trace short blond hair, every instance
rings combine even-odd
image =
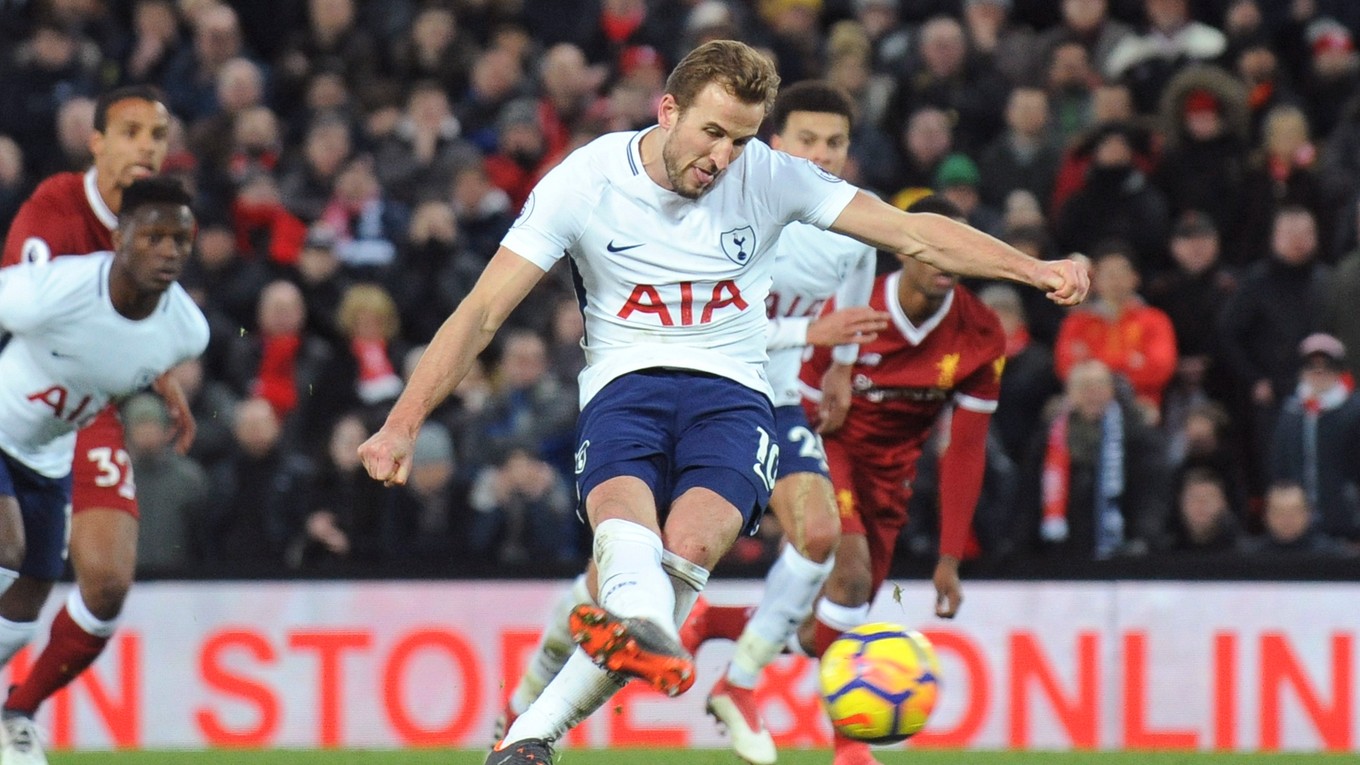
[[[400,328],[399,314],[394,300],[384,288],[375,284],[356,284],[345,291],[337,311],[336,322],[342,333],[347,336],[353,336],[360,312],[368,311],[375,313],[382,319],[382,331],[385,339],[390,340],[396,336]]]
[[[682,111],[688,108],[707,85],[715,83],[742,102],[750,104],[761,104],[767,112],[773,104],[780,85],[780,79],[770,58],[748,45],[734,40],[714,40],[695,48],[680,61],[667,79],[665,92],[673,97]]]

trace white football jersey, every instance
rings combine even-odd
[[[837,308],[867,305],[875,281],[876,249],[851,238],[796,222],[784,228],[776,243],[776,259],[771,292],[767,299],[767,314],[770,320],[768,341],[769,359],[767,367],[775,406],[797,405],[800,401],[799,374],[804,354],[808,326],[820,313],[828,298],[835,296]],[[833,356],[839,363],[852,364],[856,359],[858,346],[851,344],[833,349]]]
[[[832,225],[858,189],[811,164],[752,140],[706,193],[693,201],[661,187],[644,172],[638,146],[645,131],[608,134],[573,152],[538,183],[502,245],[546,270],[565,254],[570,257],[573,278],[585,318],[585,349],[587,364],[580,377],[582,407],[610,381],[627,372],[654,367],[690,369],[726,377],[770,396],[771,390],[765,374],[767,330],[764,306],[774,265],[774,243],[784,225],[798,220],[824,229]]]
[[[47,263],[24,263],[0,269],[0,332],[8,336],[0,352],[0,449],[45,477],[60,478],[71,471],[76,432],[110,402],[142,390],[176,363],[201,355],[208,342],[208,324],[202,313],[179,284],[171,285],[150,317],[135,322],[117,313],[109,297],[108,273],[114,255],[108,252],[79,257],[59,258]]]

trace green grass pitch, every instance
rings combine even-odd
[[[347,765],[482,765],[485,751],[412,750],[400,751],[254,751],[220,750],[208,751],[51,753],[50,765],[257,765],[318,765],[336,763]],[[1303,765],[1307,763],[1355,763],[1354,755],[1177,753],[1115,752],[1094,753],[939,751],[885,751],[876,753],[884,765]],[[557,765],[743,765],[733,754],[722,750],[606,750],[568,749],[558,754]],[[830,750],[791,750],[780,752],[779,765],[831,765]]]

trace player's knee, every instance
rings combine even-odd
[[[115,570],[100,570],[79,583],[81,596],[90,612],[102,620],[110,620],[118,616],[132,584],[132,577]]]
[[[26,549],[22,540],[7,540],[0,543],[0,568],[12,571],[18,571],[24,560]]]

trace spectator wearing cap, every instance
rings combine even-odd
[[[1175,332],[1179,354],[1175,387],[1192,398],[1201,393],[1220,401],[1230,400],[1233,394],[1232,379],[1219,349],[1218,319],[1237,286],[1237,278],[1223,266],[1220,256],[1220,239],[1211,218],[1202,212],[1191,210],[1181,215],[1173,229],[1170,244],[1173,264],[1152,277],[1145,292],[1149,303],[1167,314]]]
[[[530,99],[521,99],[506,105],[498,121],[497,144],[496,152],[484,158],[484,166],[490,182],[509,196],[510,204],[515,210],[521,208],[538,180],[548,169],[544,166],[547,149],[539,105]]]
[[[1145,303],[1138,293],[1139,279],[1132,250],[1126,243],[1111,240],[1093,252],[1092,300],[1069,313],[1062,323],[1054,350],[1056,372],[1065,381],[1076,364],[1093,359],[1101,361],[1115,373],[1127,379],[1138,401],[1147,411],[1154,422],[1158,419],[1164,391],[1176,368],[1177,356],[1176,336],[1170,320],[1164,312]]]
[[[947,156],[940,164],[936,171],[933,186],[935,191],[958,207],[968,224],[993,236],[1000,236],[1004,226],[1000,213],[982,202],[978,188],[981,178],[977,164],[967,155],[962,153],[954,153]]]
[[[1235,295],[1229,300],[1220,319],[1220,348],[1240,390],[1239,399],[1247,403],[1244,409],[1234,414],[1237,420],[1249,424],[1250,442],[1254,448],[1255,466],[1265,466],[1279,403],[1297,386],[1298,344],[1318,326],[1331,269],[1317,261],[1317,226],[1311,213],[1303,207],[1287,206],[1275,212],[1271,240],[1271,257],[1253,264],[1245,271]]]
[[[1207,213],[1227,241],[1234,242],[1243,203],[1243,184],[1247,171],[1250,128],[1245,87],[1220,68],[1208,66],[1194,66],[1184,70],[1173,79],[1163,94],[1159,116],[1166,144],[1151,180],[1166,196],[1173,217],[1192,209]]]
[[[1352,31],[1332,17],[1319,17],[1308,23],[1304,30],[1309,56],[1300,84],[1311,122],[1317,135],[1328,136],[1338,121],[1346,101],[1354,95],[1360,82],[1360,56],[1357,51]]]
[[[1020,293],[1012,285],[997,283],[982,288],[978,293],[979,299],[996,313],[1006,337],[1006,355],[1005,373],[1002,378],[997,410],[992,419],[992,428],[1012,461],[1018,463],[1022,461],[1033,434],[1039,426],[1043,412],[1049,401],[1062,390],[1054,371],[1052,354],[1045,345],[1033,341],[1029,332],[1025,308]]]
[[[1117,123],[1100,126],[1083,144],[1078,152],[1090,157],[1084,185],[1064,201],[1055,218],[1056,239],[1064,251],[1089,252],[1101,241],[1117,238],[1130,243],[1138,258],[1134,265],[1141,270],[1160,259],[1165,248],[1170,227],[1168,207],[1164,194],[1149,182],[1139,163],[1139,156],[1148,156],[1151,150],[1146,133],[1126,124]]]
[[[1061,149],[1052,139],[1049,123],[1049,100],[1046,92],[1039,88],[1022,86],[1013,89],[1008,98],[1005,114],[1006,130],[983,149],[979,156],[979,165],[982,169],[979,190],[984,203],[994,208],[1002,207],[1011,193],[1018,189],[1028,190],[1040,201],[1051,198],[1058,167],[1062,157]]]
[[[177,453],[173,445],[174,431],[169,415],[162,401],[154,395],[140,394],[128,400],[120,412],[127,437],[127,445],[137,483],[140,513],[137,558],[139,569],[146,570],[183,569],[200,558],[202,551],[203,516],[209,489],[207,474],[193,459]]]
[[[1329,536],[1360,542],[1360,426],[1360,398],[1353,393],[1353,384],[1345,369],[1346,348],[1332,335],[1317,333],[1308,336],[1298,345],[1298,357],[1301,361],[1297,387],[1281,408],[1272,443],[1270,473],[1272,480],[1294,481],[1302,486],[1310,504],[1316,509],[1321,530]]]

